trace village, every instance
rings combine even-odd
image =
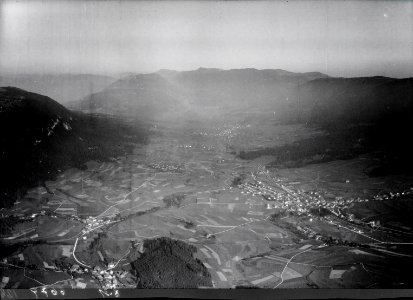
[[[275,179],[272,179],[273,186],[269,186],[253,177],[254,181],[243,183],[238,186],[242,191],[241,193],[259,196],[268,201],[266,205],[266,209],[281,209],[286,211],[286,213],[294,213],[299,216],[304,215],[313,218],[320,218],[312,212],[323,209],[331,213],[340,219],[360,225],[365,225],[374,228],[378,227],[381,222],[372,220],[368,222],[355,219],[353,214],[347,214],[345,211],[356,203],[360,203],[372,201],[380,201],[396,199],[413,194],[413,187],[399,192],[392,192],[376,195],[368,199],[354,198],[347,199],[342,197],[337,197],[328,201],[323,197],[321,192],[315,191],[306,192],[302,190],[293,191],[293,190]],[[317,236],[311,232],[310,237]],[[260,174],[268,175],[268,171]],[[363,233],[358,228],[358,233]]]

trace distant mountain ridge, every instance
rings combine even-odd
[[[20,74],[22,75],[8,76],[0,76],[0,86],[12,86],[51,97],[60,103],[64,104],[68,102],[80,99],[90,94],[101,90],[109,86],[112,82],[116,81],[116,78],[102,75],[86,74]]]
[[[329,78],[324,74],[315,72],[309,73],[295,73],[282,70],[276,70],[238,69],[226,70],[207,68],[201,68],[191,71],[178,71],[162,69],[155,73],[147,74],[131,74],[120,79],[101,91],[88,96],[81,100],[69,104],[70,108],[92,112],[119,113],[128,113],[146,110],[153,114],[171,109],[179,109],[187,104],[196,106],[223,105],[229,106],[249,104],[250,100],[270,103],[276,99],[282,98],[293,86],[318,78]]]
[[[178,71],[162,69],[155,73],[145,74],[132,74],[122,78],[101,91],[88,96],[79,101],[70,103],[70,108],[91,112],[119,114],[140,114],[153,116],[173,110],[184,110],[191,106],[194,111],[217,106],[222,113],[236,109],[241,110],[260,109],[264,111],[273,111],[280,122],[316,123],[341,122],[373,122],[392,112],[401,111],[410,112],[412,105],[412,78],[398,79],[384,77],[334,78],[319,72],[296,73],[278,69],[267,69],[259,70],[254,68],[225,70],[213,68],[201,68],[191,71]]]

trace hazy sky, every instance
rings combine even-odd
[[[36,73],[45,72],[106,73],[133,72],[151,72],[163,68],[181,70],[195,69],[199,67],[236,68],[279,68],[297,72],[318,71],[335,76],[360,76],[381,75],[397,77],[413,77],[413,1],[354,2],[348,1],[264,1],[260,2],[208,1],[163,1],[159,2],[127,1],[2,1],[0,3],[0,72]]]

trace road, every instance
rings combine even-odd
[[[294,255],[288,260],[283,269],[280,275],[280,277],[281,281],[274,287],[274,289],[278,288],[283,282],[284,281],[283,277],[283,273],[284,273],[289,263],[297,256],[304,253],[309,251],[313,249],[310,248],[306,250],[305,250]]]

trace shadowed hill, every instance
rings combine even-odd
[[[68,104],[70,108],[87,112],[111,114],[126,114],[144,117],[152,116],[157,113],[172,110],[178,105],[183,97],[182,92],[158,74],[142,74],[138,75],[129,75],[113,83],[101,92],[92,94],[79,101],[72,102]]]
[[[279,167],[284,166],[298,167],[309,163],[317,163],[340,159],[346,159],[353,158],[362,153],[374,153],[379,158],[378,163],[368,168],[365,172],[372,176],[377,176],[401,173],[411,173],[413,165],[413,146],[409,139],[409,130],[413,125],[413,78],[397,79],[382,77],[372,77],[368,78],[328,78],[312,80],[295,88],[290,93],[288,109],[279,115],[282,122],[305,123],[325,129],[327,134],[323,136],[315,137],[279,147],[263,149],[241,153],[240,158],[251,159],[265,155],[272,155],[275,159],[271,165]]]
[[[413,106],[413,78],[401,79],[397,79],[382,77],[369,77],[367,78],[333,78],[315,79],[295,88],[291,93],[290,99],[291,103],[288,118],[293,119],[299,122],[309,122],[322,124],[337,123],[354,123],[379,122],[385,118],[406,113],[411,114]]]
[[[194,258],[193,255],[197,249],[193,245],[187,244],[181,241],[164,237],[151,240],[145,240],[144,245],[144,252],[141,257],[131,263],[138,280],[137,288],[187,288],[212,287],[211,276],[206,268],[199,259]]]
[[[2,178],[0,189],[1,206],[7,206],[24,194],[27,188],[40,184],[47,180],[54,178],[58,173],[66,168],[73,167],[84,168],[87,161],[92,160],[106,160],[111,157],[123,154],[132,150],[132,143],[145,141],[145,130],[139,125],[132,126],[118,119],[99,116],[87,115],[72,112],[48,97],[11,87],[2,87],[0,91],[0,159]]]
[[[108,76],[89,74],[60,74],[56,75],[50,74],[21,74],[23,75],[7,76],[0,76],[0,86],[13,86],[36,93],[48,96],[62,104],[82,98],[88,95],[99,91],[105,88],[117,79]]]

